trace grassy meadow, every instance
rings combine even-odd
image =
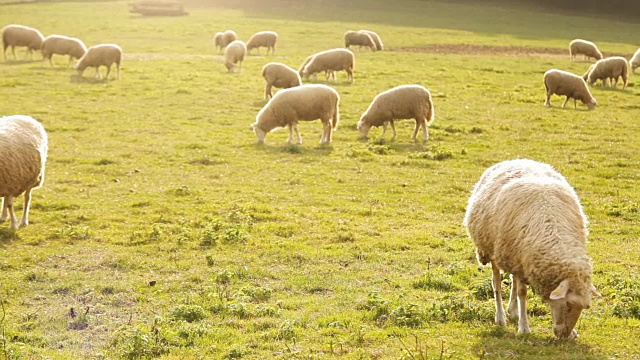
[[[128,12],[127,1],[109,1],[22,3],[0,0],[0,27],[14,22],[39,28],[45,35],[57,33],[81,38],[89,46],[105,42],[121,44],[125,52],[121,80],[96,81],[90,68],[78,82],[65,57],[54,56],[54,67],[41,65],[39,52],[32,61],[23,61],[24,47],[17,50],[20,61],[0,61],[0,115],[28,114],[42,122],[49,134],[49,156],[44,187],[34,191],[29,226],[13,232],[0,223],[0,358],[33,359],[640,359],[640,76],[632,75],[626,90],[591,87],[599,106],[591,112],[582,104],[560,108],[565,97],[552,97],[553,108],[544,107],[543,73],[552,67],[583,74],[591,62],[569,60],[568,42],[575,37],[595,41],[606,55],[631,55],[637,49],[640,24],[551,13],[533,8],[410,0],[331,2],[265,0],[259,3],[223,1],[185,2],[188,17],[143,17]],[[528,305],[532,334],[520,337],[513,322],[503,329],[493,324],[494,308],[489,269],[476,264],[475,249],[461,224],[471,187],[489,165],[512,158],[530,158],[552,164],[576,188],[590,222],[589,254],[594,258],[594,283],[602,294],[580,318],[577,341],[559,341],[553,337],[549,308],[530,291]],[[258,145],[250,126],[264,102],[261,66],[272,60],[298,67],[310,53],[341,46],[343,32],[365,28],[378,32],[387,47],[383,52],[357,51],[353,84],[347,83],[344,71],[328,83],[341,94],[341,123],[330,146],[320,146],[320,121],[300,123],[303,145],[286,145],[287,130],[267,134],[265,145]],[[407,82],[425,85],[434,97],[435,117],[428,143],[410,141],[414,121],[397,121],[398,139],[380,138],[381,129],[373,129],[369,141],[360,140],[355,123],[377,93]],[[233,29],[243,41],[260,29],[279,32],[276,55],[252,52],[238,74],[228,74],[211,42],[214,32]],[[20,217],[22,200],[15,203]]]

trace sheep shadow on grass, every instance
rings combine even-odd
[[[110,82],[114,80],[105,77],[105,78],[86,77],[80,76],[76,74],[74,74],[70,76],[70,82],[72,83],[76,83],[97,84],[104,84]]]
[[[3,65],[8,66],[24,65],[27,64],[39,63],[42,61],[33,59],[31,60],[22,59],[24,60],[6,59],[3,63]]]

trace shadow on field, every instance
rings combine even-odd
[[[6,59],[8,60],[4,61],[3,65],[8,66],[22,65],[29,64],[38,63],[42,61],[40,60],[16,60]]]
[[[335,150],[331,144],[319,144],[310,138],[305,146],[305,140],[303,137],[303,144],[300,145],[296,144],[291,144],[276,142],[261,144],[257,143],[247,146],[251,148],[273,154],[278,154],[287,153],[295,155],[314,156],[328,156]],[[309,141],[313,141],[315,142],[309,145]],[[268,142],[268,139],[264,141]]]
[[[105,84],[110,82],[114,80],[107,78],[100,78],[100,79],[93,77],[85,77],[77,75],[78,74],[74,74],[70,76],[70,82],[72,83],[76,83],[97,84]]]

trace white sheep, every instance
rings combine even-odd
[[[9,214],[11,221],[10,229],[16,229],[21,226],[27,226],[31,199],[31,191],[43,185],[48,148],[48,138],[43,126],[33,118],[23,115],[0,117],[0,195],[3,199],[2,213],[0,221],[6,220]],[[18,196],[24,192],[24,209],[22,218],[19,224],[16,217],[13,205],[14,198]]]
[[[27,47],[27,51],[25,55],[25,60],[27,55],[31,55],[33,59],[33,50],[40,50],[44,39],[43,34],[37,29],[21,25],[13,24],[2,27],[3,54],[5,62],[6,60],[6,50],[10,45],[14,59],[16,59],[15,50],[15,46],[22,46]]]
[[[298,130],[298,121],[312,121],[320,118],[324,127],[320,142],[322,144],[330,143],[332,138],[332,131],[337,128],[339,121],[339,104],[340,98],[337,92],[331,87],[320,84],[307,84],[279,91],[259,112],[256,117],[256,122],[251,126],[257,137],[258,143],[263,143],[267,133],[277,128],[289,127],[289,136],[287,142],[291,143],[293,139],[293,131],[297,136],[297,144],[301,144],[302,140]]]
[[[48,59],[51,66],[52,66],[52,54],[69,55],[69,60],[67,67],[70,65],[73,59],[80,59],[86,53],[87,49],[85,45],[80,39],[61,35],[49,35],[44,40],[42,44],[41,50],[43,57],[43,66],[45,59]]]
[[[384,49],[384,46],[382,41],[380,37],[376,32],[368,30],[359,30],[359,32],[362,32],[367,34],[371,37],[374,42],[376,46],[376,50],[381,51]]]
[[[580,54],[584,55],[587,59],[590,57],[594,58],[598,61],[604,57],[597,47],[593,42],[581,39],[575,39],[570,42],[570,56],[571,60],[575,60],[576,55]]]
[[[224,64],[229,72],[235,72],[236,68],[236,63],[238,67],[238,71],[240,71],[242,62],[246,56],[247,50],[246,46],[244,42],[240,40],[235,40],[226,46],[224,54]]]
[[[308,56],[302,64],[299,69],[298,72],[300,76],[303,76],[303,71],[306,65],[312,60],[315,55],[315,54]],[[325,73],[325,80],[328,80],[332,75],[335,80],[335,72],[333,71],[326,70]],[[317,80],[317,73],[313,73],[314,80]]]
[[[237,37],[236,33],[232,30],[227,30],[223,32],[217,32],[214,36],[214,46],[221,51],[229,44],[237,39]]]
[[[262,70],[262,75],[266,81],[265,92],[264,96],[266,100],[273,96],[271,89],[272,87],[289,88],[301,85],[302,83],[300,76],[296,70],[284,64],[276,62],[270,62],[265,65]]]
[[[277,41],[278,35],[275,31],[261,31],[252,35],[246,44],[247,50],[249,53],[252,49],[257,48],[259,54],[259,47],[266,47],[268,56],[270,49],[273,55],[275,51],[275,46]]]
[[[88,48],[86,53],[78,61],[75,68],[77,70],[78,76],[82,76],[83,72],[88,67],[96,67],[95,77],[102,78],[99,70],[100,66],[106,66],[107,70],[105,78],[108,78],[112,65],[116,63],[117,79],[120,79],[120,73],[123,54],[123,51],[121,47],[115,44],[98,44],[100,45],[95,45]]]
[[[366,47],[370,48],[373,52],[377,50],[376,44],[372,38],[367,32],[359,31],[354,31],[348,30],[350,31],[345,32],[344,36],[345,48],[350,49],[350,46],[358,46],[359,48]]]
[[[386,132],[389,122],[393,131],[393,139],[397,137],[394,121],[402,119],[415,119],[416,123],[412,137],[415,141],[419,129],[422,128],[424,141],[428,140],[428,126],[434,121],[434,108],[432,98],[430,93],[425,87],[418,85],[401,85],[385,91],[376,96],[362,115],[356,127],[360,132],[363,138],[367,137],[371,127],[383,126],[383,130],[382,137]]]
[[[588,308],[592,297],[597,292],[591,281],[592,272],[591,259],[587,256],[585,246],[588,234],[586,217],[575,191],[562,176],[549,165],[526,159],[500,162],[487,169],[476,184],[469,199],[464,221],[469,235],[475,244],[478,262],[484,265],[491,263],[496,307],[495,323],[502,326],[507,324],[501,296],[501,270],[512,274],[512,285],[508,311],[510,318],[518,320],[518,333],[529,333],[530,329],[526,311],[527,284],[550,306],[553,323],[553,333],[560,338],[575,338],[577,334],[574,327],[583,309]]]
[[[616,87],[619,78],[621,77],[623,81],[623,90],[626,86],[628,81],[628,62],[624,57],[618,56],[611,57],[599,60],[589,68],[589,70],[584,74],[583,79],[593,86],[597,80],[602,80],[603,87],[607,85],[607,80],[610,80],[611,86]]]
[[[629,62],[630,66],[631,64],[632,71],[634,74],[636,68],[640,67],[640,49],[638,49],[634,54]]]
[[[545,105],[551,107],[550,98],[553,93],[562,96],[566,96],[566,99],[562,107],[565,107],[570,98],[574,98],[574,108],[577,108],[576,99],[584,103],[591,110],[596,107],[596,100],[591,94],[583,78],[577,75],[564,71],[556,69],[551,69],[544,73],[543,81],[546,91],[546,96]]]
[[[324,70],[326,79],[330,73],[334,71],[340,71],[344,70],[347,74],[349,83],[353,81],[353,71],[355,64],[355,57],[352,51],[342,48],[335,48],[317,53],[306,59],[300,74],[306,78]]]

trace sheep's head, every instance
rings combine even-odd
[[[230,62],[226,62],[225,65],[226,69],[227,67],[228,72],[235,72],[235,64]]]
[[[264,143],[265,135],[266,137],[266,132],[260,128],[258,122],[257,122],[251,125],[252,129],[256,135],[257,137],[257,142],[260,144]]]
[[[595,99],[596,98],[591,97],[585,104],[586,104],[589,110],[594,110],[597,104],[597,103]]]
[[[366,121],[366,117],[367,116],[363,115],[357,124],[357,128],[359,131],[362,139],[366,139],[371,128],[371,125]]]
[[[585,294],[577,293],[571,286],[569,280],[565,279],[551,293],[548,302],[550,306],[552,315],[554,335],[559,338],[575,339],[578,335],[574,328],[581,314],[582,310],[589,307],[592,295],[599,295],[592,284],[591,289]]]

